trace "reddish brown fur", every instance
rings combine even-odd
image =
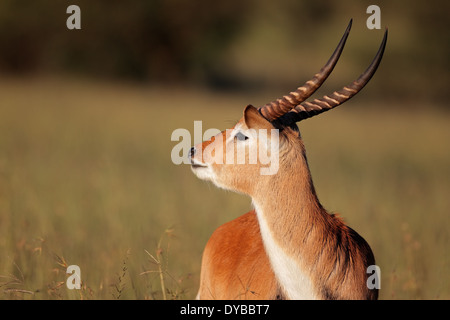
[[[281,293],[277,287],[277,283],[264,249],[255,212],[251,211],[221,226],[213,233],[206,246],[203,254],[200,295],[201,299],[276,299],[281,297]]]

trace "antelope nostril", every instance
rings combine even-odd
[[[195,157],[194,156],[196,152],[196,148],[194,147],[193,147],[190,149],[189,158]]]

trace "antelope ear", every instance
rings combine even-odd
[[[251,105],[248,105],[244,110],[244,121],[246,125],[249,129],[274,129],[274,127],[267,119],[263,117],[257,109]]]

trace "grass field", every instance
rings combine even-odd
[[[197,90],[144,87],[135,85],[49,78],[30,79],[0,79],[0,299],[194,299],[198,286],[201,254],[206,241],[215,228],[250,209],[250,199],[221,190],[196,178],[187,165],[174,165],[169,157],[176,142],[171,141],[171,133],[178,128],[185,128],[192,132],[194,120],[203,120],[203,130],[210,128],[227,129],[239,118],[246,103],[260,105],[284,92],[266,93],[255,95],[214,93]],[[370,243],[381,271],[381,299],[450,299],[450,232],[450,114],[428,105],[397,109],[393,106],[364,105],[362,98],[356,98],[343,107],[300,124],[315,185],[322,204],[330,211],[337,212]],[[81,270],[82,290],[70,290],[66,288],[67,265],[78,265]]]

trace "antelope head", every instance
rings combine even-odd
[[[292,175],[293,163],[303,163],[300,169],[308,170],[304,146],[296,123],[334,108],[347,101],[360,91],[369,81],[374,74],[382,58],[387,40],[387,30],[377,53],[370,65],[357,79],[340,90],[311,101],[306,101],[324,82],[331,73],[341,55],[351,27],[351,20],[336,49],[328,61],[317,74],[293,92],[258,108],[248,105],[243,112],[243,116],[233,128],[223,131],[210,139],[191,148],[190,155],[191,166],[193,171],[200,179],[212,181],[217,186],[251,195],[265,183],[272,183],[274,179]]]

